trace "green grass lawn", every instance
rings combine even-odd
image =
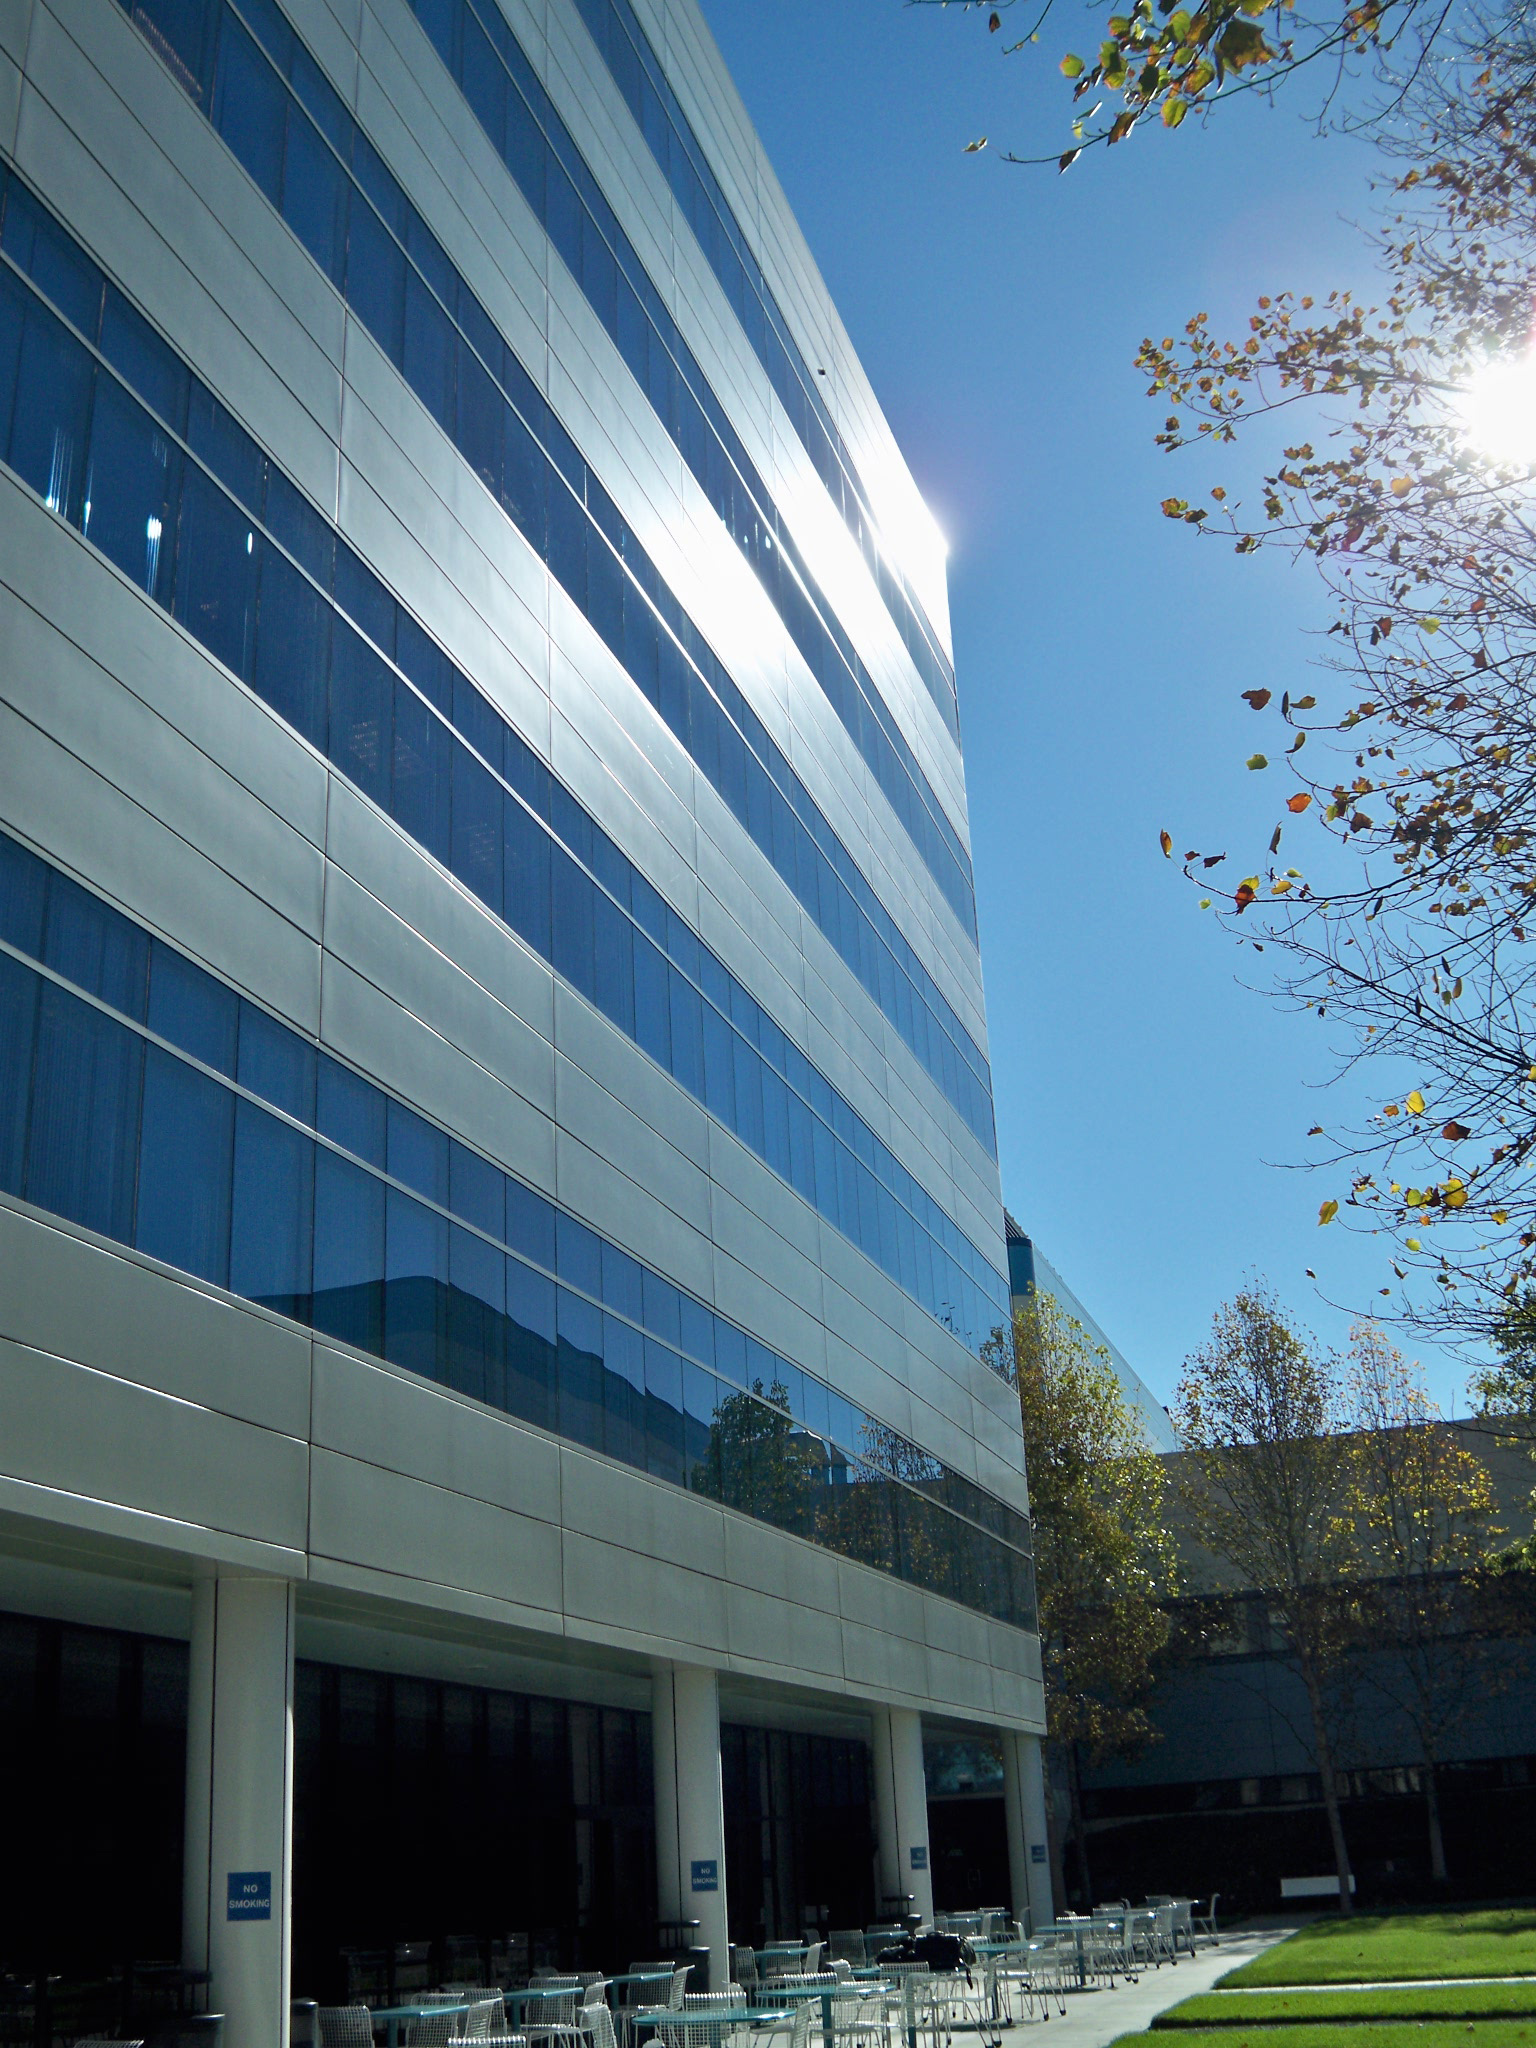
[[[1158,2029],[1250,2027],[1256,2024],[1421,2019],[1520,2017],[1536,2018],[1536,1982],[1528,1984],[1473,1984],[1373,1990],[1351,1989],[1318,1992],[1280,1990],[1230,1994],[1217,1992],[1191,1997],[1151,2022]]]
[[[1536,2048],[1536,2018],[1521,2020],[1490,2020],[1473,2023],[1450,2021],[1394,2021],[1367,2026],[1345,2023],[1314,2023],[1291,2026],[1229,2026],[1217,2029],[1187,2030],[1179,2035],[1180,2048],[1268,2048],[1363,2048],[1363,2036],[1371,2048]],[[1146,2048],[1150,2038],[1146,2033],[1121,2036],[1112,2048]]]
[[[1505,1907],[1429,1913],[1399,1913],[1324,1920],[1307,1927],[1222,1980],[1234,1986],[1270,1986],[1527,1974],[1536,1975],[1536,1907]]]

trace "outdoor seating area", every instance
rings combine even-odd
[[[1072,1994],[1117,1988],[1216,1941],[1215,1905],[1165,1895],[1135,1905],[1121,1900],[1029,1931],[1002,1908],[894,1921],[731,1951],[731,1983],[724,1989],[691,1989],[709,1974],[705,1955],[635,1962],[619,1973],[526,1971],[527,1982],[432,1984],[429,1944],[398,1944],[389,1958],[387,1987],[377,1957],[351,1959],[359,1993],[344,2005],[295,2005],[292,2048],[444,2048],[461,2040],[497,2044],[497,2048],[813,2048],[950,2048],[957,2035],[974,2036],[986,2048],[1007,2028],[1064,2013]],[[527,1952],[515,1940],[490,1951],[502,1963]]]

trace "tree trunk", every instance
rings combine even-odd
[[[1448,1877],[1438,1791],[1437,1772],[1433,1761],[1426,1758],[1424,1769],[1426,1811],[1428,1827],[1432,1878],[1436,1883],[1444,1883]]]
[[[1302,1676],[1307,1693],[1313,1726],[1314,1744],[1337,1873],[1340,1915],[1349,1916],[1353,1913],[1352,1873],[1343,1827],[1331,1744],[1320,1683],[1306,1660],[1302,1660]]]
[[[1080,1758],[1080,1744],[1074,1739],[1070,1748],[1069,1787],[1071,1808],[1070,1823],[1082,1894],[1082,1907],[1084,1911],[1092,1911],[1092,1890],[1082,1798]]]

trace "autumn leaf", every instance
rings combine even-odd
[[[1265,770],[1269,764],[1266,756],[1261,753],[1255,753],[1247,759],[1246,766],[1250,771]]]
[[[1159,841],[1164,858],[1171,858],[1173,842],[1170,833],[1165,829],[1159,833]]]
[[[1452,1142],[1460,1142],[1469,1138],[1471,1134],[1469,1128],[1454,1120],[1446,1122],[1440,1135],[1446,1140]]]
[[[1000,31],[1001,23],[999,14],[994,10],[989,17],[988,26],[989,32],[994,33]]]
[[[1068,53],[1060,62],[1060,68],[1062,75],[1070,80],[1075,80],[1081,76],[1086,67],[1083,59],[1073,54]]]
[[[1257,892],[1257,878],[1242,882],[1233,897],[1237,911],[1242,914],[1256,898]]]
[[[1327,1225],[1337,1216],[1339,1204],[1336,1200],[1330,1199],[1325,1201],[1320,1205],[1318,1217],[1319,1226]]]
[[[963,153],[976,153],[986,148],[988,141],[988,137],[984,136],[965,144]]]
[[[1423,1115],[1425,1108],[1425,1101],[1421,1092],[1413,1089],[1405,1098],[1406,1107],[1413,1115]]]
[[[1298,792],[1287,800],[1287,809],[1294,814],[1300,815],[1309,807],[1312,801],[1311,794],[1304,792]]]
[[[1260,711],[1265,708],[1271,699],[1272,693],[1267,687],[1243,692],[1241,697],[1255,711]]]

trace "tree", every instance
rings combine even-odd
[[[1345,1660],[1358,1637],[1359,1546],[1349,1509],[1350,1447],[1343,1431],[1346,1414],[1338,1362],[1289,1325],[1271,1296],[1255,1284],[1217,1311],[1209,1344],[1187,1359],[1172,1415],[1188,1457],[1181,1464],[1180,1493],[1201,1544],[1234,1571],[1240,1584],[1260,1590],[1304,1691],[1338,1879],[1340,1911],[1352,1911],[1350,1862],[1340,1812],[1336,1754]]]
[[[1493,1489],[1488,1469],[1443,1422],[1416,1367],[1409,1364],[1375,1324],[1362,1322],[1351,1333],[1349,1389],[1355,1432],[1351,1438],[1354,1506],[1367,1552],[1368,1583],[1363,1603],[1369,1642],[1380,1652],[1368,1663],[1374,1685],[1405,1715],[1419,1744],[1433,1879],[1443,1882],[1447,1875],[1437,1776],[1447,1737],[1464,1716],[1474,1696],[1496,1682],[1479,1610],[1482,1581],[1495,1538]]]
[[[1049,1734],[1067,1763],[1073,1838],[1082,1890],[1092,1899],[1079,1777],[1082,1758],[1134,1753],[1155,1738],[1144,1703],[1170,1628],[1158,1601],[1174,1591],[1173,1545],[1164,1524],[1165,1470],[1124,1394],[1108,1355],[1051,1296],[1035,1291],[1015,1311],[1011,1346],[1019,1390],[1034,1539],[1040,1638]],[[999,1331],[993,1347],[1006,1357],[1006,1333]]]
[[[1536,266],[1536,39],[1518,20],[1443,63],[1420,93],[1378,242],[1387,285],[1378,306],[1335,293],[1322,307],[1284,292],[1260,300],[1243,338],[1219,340],[1198,314],[1181,337],[1145,342],[1138,359],[1168,417],[1158,439],[1167,450],[1228,445],[1267,419],[1290,436],[1249,511],[1215,485],[1202,505],[1169,497],[1163,511],[1204,534],[1225,533],[1242,554],[1277,546],[1316,567],[1331,615],[1322,694],[1244,692],[1253,709],[1278,721],[1278,737],[1249,757],[1252,771],[1285,761],[1268,850],[1219,902],[1234,934],[1270,947],[1277,993],[1336,1026],[1344,1062],[1388,1060],[1379,1110],[1331,1134],[1333,1165],[1349,1177],[1320,1209],[1325,1223],[1341,1208],[1396,1234],[1396,1262],[1432,1284],[1403,1307],[1454,1335],[1485,1336],[1536,1280],[1536,947],[1536,526],[1530,497],[1536,364],[1529,347],[1531,290]],[[1210,890],[1225,855],[1189,853],[1185,870]],[[1311,833],[1310,873],[1281,853],[1282,835]]]
[[[1072,121],[1070,146],[1041,155],[1003,152],[1005,162],[1054,165],[1065,172],[1087,148],[1116,145],[1149,121],[1173,131],[1194,111],[1207,116],[1233,96],[1258,91],[1270,96],[1301,71],[1320,70],[1327,83],[1322,118],[1363,60],[1391,83],[1415,73],[1439,46],[1451,10],[1442,0],[1345,0],[1339,5],[1307,6],[1296,0],[1147,0],[1125,0],[1104,19],[1096,53],[1085,58],[1068,51],[1058,66],[1077,105],[1092,97],[1094,103]],[[1006,35],[1016,0],[962,0],[962,12],[985,12],[988,32],[1003,36],[1001,50],[1013,57],[1037,45],[1053,0],[1028,0],[1016,36]],[[973,153],[988,147],[984,136],[966,146]],[[921,0],[921,4],[951,6],[954,0]],[[1355,123],[1372,116],[1355,111]]]

